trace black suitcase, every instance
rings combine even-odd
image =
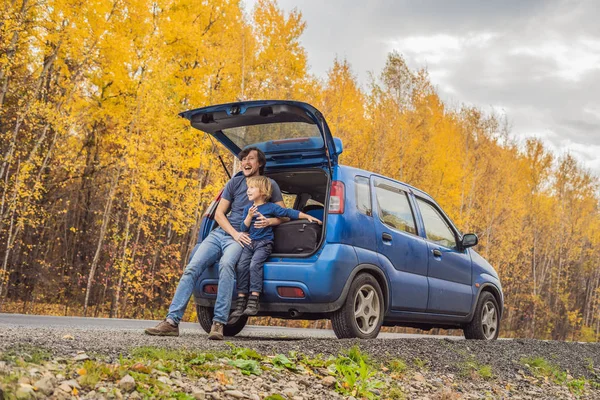
[[[306,253],[310,253],[314,251],[321,238],[322,226],[316,223],[312,223],[304,219],[285,222],[273,228],[274,236],[274,242],[273,253],[293,254]]]

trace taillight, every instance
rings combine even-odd
[[[218,292],[218,285],[216,284],[206,284],[203,289],[205,294],[215,294],[215,296]]]
[[[301,288],[295,287],[288,287],[284,286],[282,287],[277,287],[277,291],[279,295],[279,296],[283,297],[292,298],[302,298],[306,297],[304,292]]]
[[[208,217],[212,215],[214,213],[214,209],[216,206],[216,205],[220,199],[223,191],[225,189],[221,189],[213,200],[210,204],[206,210],[205,214],[204,212],[204,217]]]
[[[339,181],[333,181],[331,186],[328,211],[331,214],[343,214],[344,210],[345,188],[343,182]]]

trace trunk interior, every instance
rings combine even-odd
[[[311,168],[309,169],[268,172],[264,174],[277,182],[283,194],[286,207],[301,211],[323,221],[323,226],[303,220],[284,222],[273,229],[275,237],[273,255],[282,256],[294,256],[305,257],[315,252],[320,246],[325,233],[327,199],[329,188],[329,176],[322,168]]]

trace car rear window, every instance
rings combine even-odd
[[[254,144],[266,142],[274,142],[282,145],[291,144],[305,148],[323,148],[323,140],[317,125],[300,122],[281,122],[276,123],[246,126],[223,129],[223,133],[241,149]]]
[[[355,176],[356,200],[356,204],[359,211],[365,215],[372,216],[372,209],[370,189],[370,183],[369,178],[361,176]]]

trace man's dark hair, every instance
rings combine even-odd
[[[266,163],[266,157],[265,155],[259,148],[255,147],[248,147],[243,150],[239,153],[238,158],[241,161],[244,157],[248,156],[251,151],[256,151],[257,153],[258,160],[259,164],[259,174],[263,176]]]

